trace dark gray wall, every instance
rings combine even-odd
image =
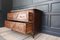
[[[1,9],[1,0],[0,1],[0,11]]]
[[[60,0],[13,0],[13,9],[26,9],[24,8],[34,7],[38,9],[43,11],[44,12],[43,17],[42,25],[43,29],[43,32],[50,34],[57,35],[55,36],[60,36]]]
[[[0,0],[0,27],[3,27],[4,26],[4,22],[6,18],[7,14],[7,12],[11,10],[12,8],[12,0]]]
[[[33,4],[33,0],[13,0],[13,9],[18,9],[27,8],[24,6],[29,6]]]

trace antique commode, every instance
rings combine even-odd
[[[42,18],[42,12],[40,10],[36,9],[27,9],[25,10],[14,10],[10,11],[7,15],[7,20],[5,20],[5,25],[4,26],[13,30],[14,31],[15,31],[25,34],[32,34],[33,38],[35,34],[39,33],[41,29],[41,26],[42,22],[41,24]]]

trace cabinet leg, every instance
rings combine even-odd
[[[33,32],[32,35],[33,39],[35,36],[35,34]]]
[[[34,34],[32,37],[34,38]]]

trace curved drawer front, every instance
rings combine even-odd
[[[8,13],[7,15],[7,19],[10,20],[16,20],[17,14],[18,16],[17,12],[15,13]]]
[[[4,26],[8,28],[13,28],[13,27],[15,24],[15,22],[5,20],[5,22]]]
[[[13,15],[15,14],[12,13],[8,13],[7,15],[7,19],[10,20],[12,20],[13,19]]]
[[[5,21],[4,26],[8,28],[10,28],[10,21]]]
[[[28,22],[28,20],[29,16],[27,15],[29,15],[28,12],[24,11],[22,12],[18,12],[18,15],[17,20],[20,21]]]
[[[28,23],[22,23],[16,22],[15,26],[12,28],[13,30],[24,34],[29,33],[33,32],[32,31],[32,24]]]
[[[7,19],[9,20],[20,21],[25,22],[29,22],[33,20],[33,10],[25,10],[23,11],[18,11],[12,12],[7,14]]]
[[[26,25],[27,24],[23,23],[16,22],[15,27],[14,25],[13,30],[18,32],[23,33],[25,34],[26,32]]]
[[[18,15],[16,20],[19,21],[27,22],[32,21],[32,15],[33,17],[32,13],[31,13],[27,11],[21,11],[23,12],[18,12]]]

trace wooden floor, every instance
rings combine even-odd
[[[3,27],[4,28],[0,28],[0,40],[60,40],[60,37],[58,37],[46,34],[42,33],[39,33],[39,34],[34,37],[36,38],[31,37],[33,36],[28,35],[24,35],[10,30],[10,29]]]

